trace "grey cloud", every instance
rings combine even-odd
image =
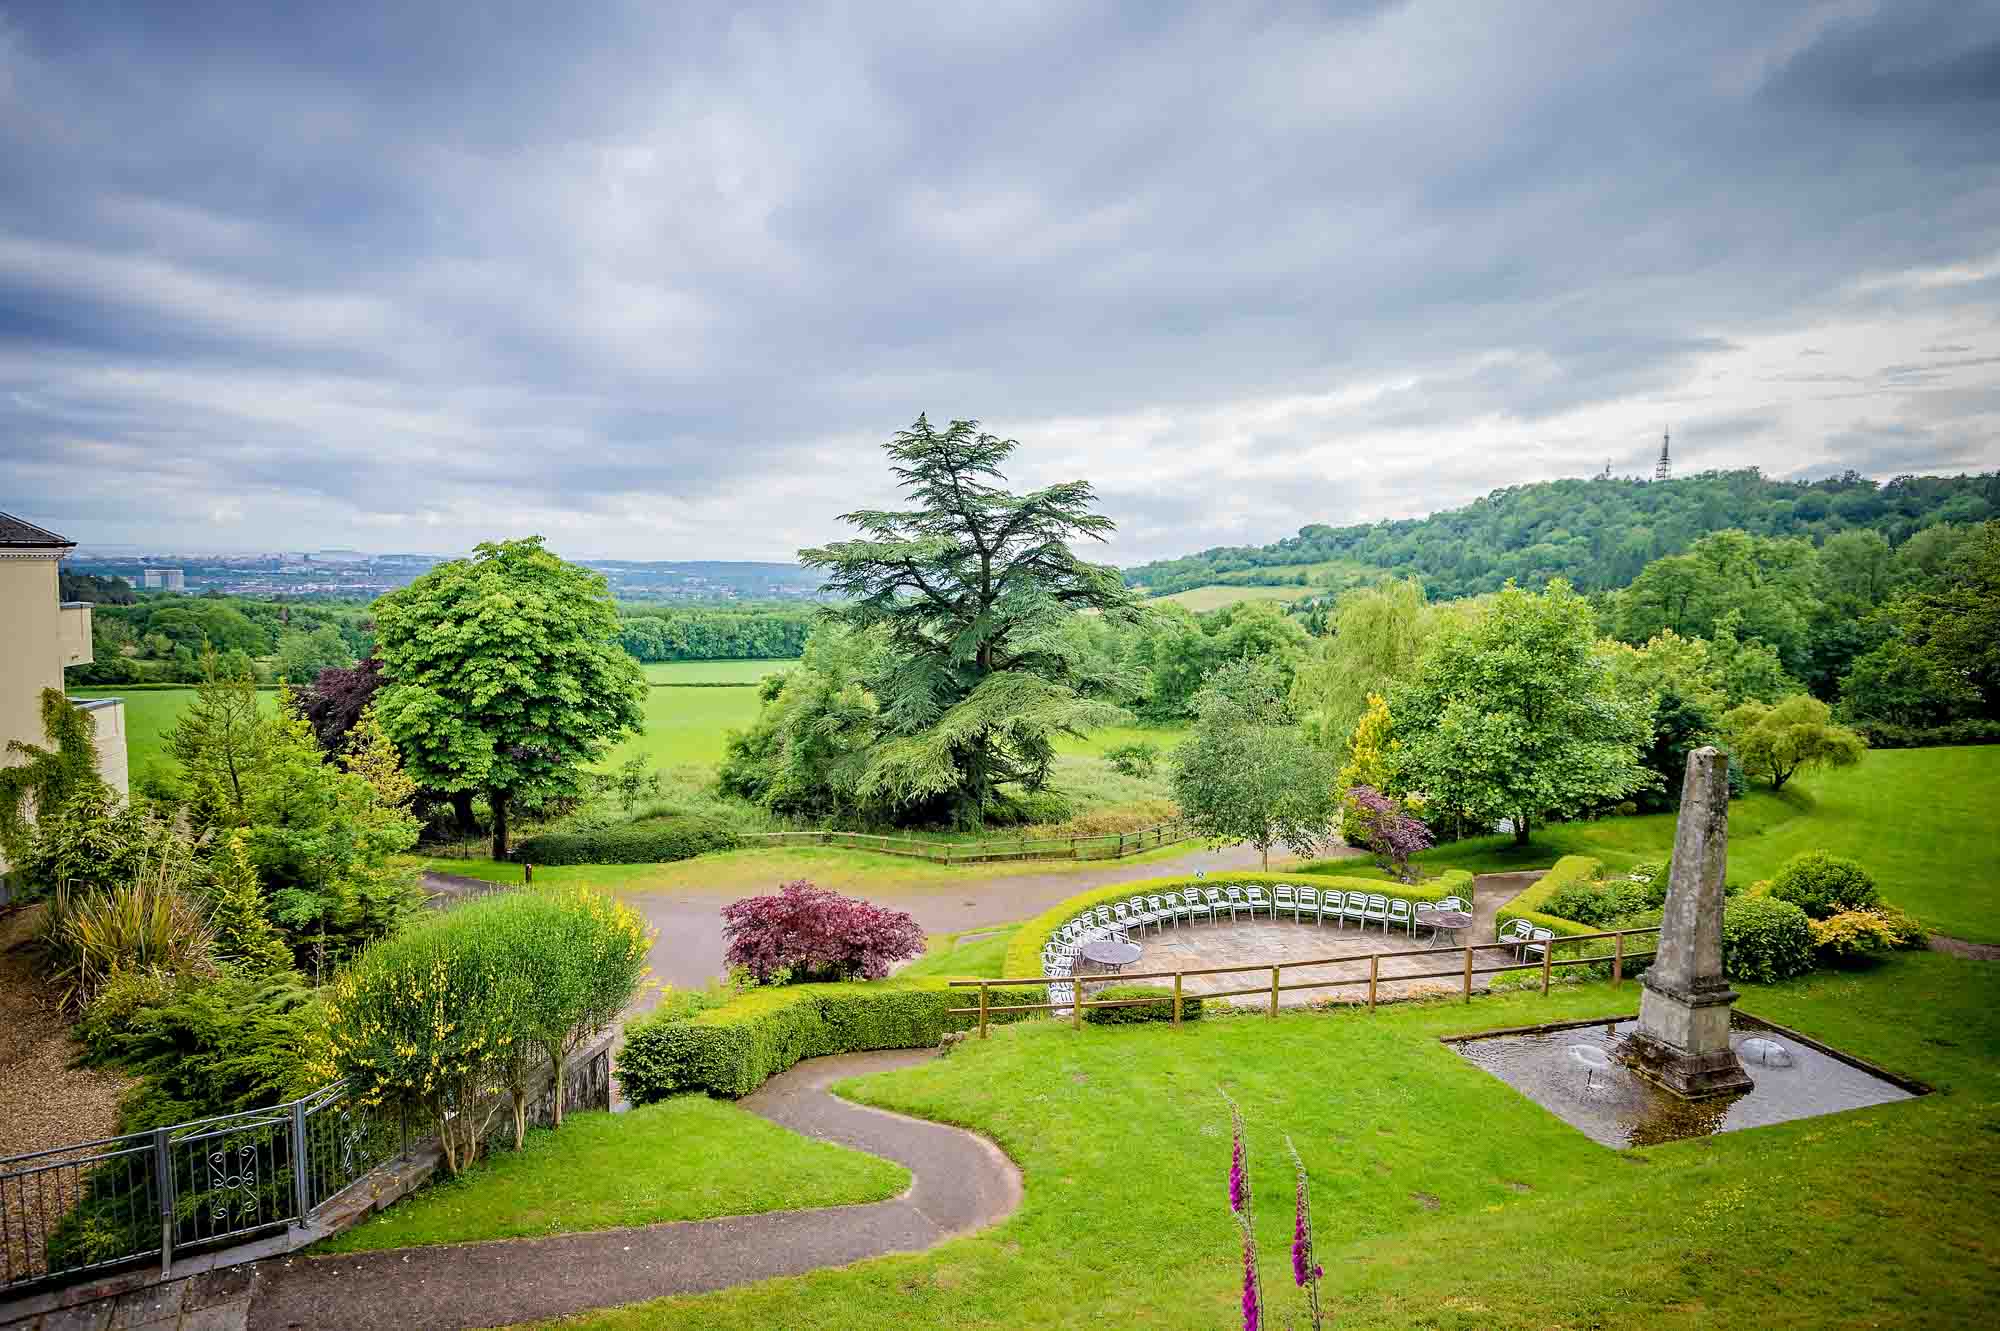
[[[521,521],[571,521],[580,555],[780,557],[886,484],[870,446],[916,415],[978,415],[1025,440],[1024,468],[1094,477],[1124,525],[1119,558],[1281,535],[1304,522],[1426,511],[1537,472],[1649,464],[1644,440],[1663,416],[1722,458],[1770,464],[1840,446],[1754,404],[1713,400],[1697,369],[1769,332],[1811,327],[1851,306],[1887,320],[1990,305],[1992,282],[1840,295],[1865,275],[1981,262],[2000,250],[1991,128],[2000,7],[1888,5],[1851,19],[1804,6],[1561,5],[1531,15],[1447,4],[1201,7],[1004,4],[970,10],[629,4],[572,11],[527,3],[426,11],[391,5],[34,7],[0,22],[0,468],[11,502],[106,539],[207,529],[211,501],[244,495],[243,542],[372,543],[373,524],[437,516],[439,541],[469,543]],[[64,458],[122,467],[136,481],[125,512],[73,497]],[[1906,393],[1982,368],[1911,361],[1867,381]],[[1037,425],[1097,422],[1075,456],[1051,456]],[[1589,412],[1620,419],[1609,438],[1572,438]],[[1167,469],[1139,484],[1118,472],[1152,457]],[[1922,354],[1963,355],[1961,329]],[[1287,465],[1311,474],[1270,496]]]

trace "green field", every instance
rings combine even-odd
[[[642,669],[648,682],[653,685],[676,684],[754,684],[766,675],[796,664],[793,659],[747,659],[739,660],[665,662],[642,663]]]
[[[908,1171],[898,1164],[824,1141],[806,1138],[721,1100],[682,1096],[615,1115],[599,1112],[570,1114],[559,1131],[532,1130],[519,1153],[504,1147],[461,1177],[433,1184],[326,1243],[317,1250],[339,1252],[539,1235],[874,1201],[893,1196],[909,1185]],[[758,1168],[716,1169],[716,1161],[753,1161]]]
[[[68,689],[68,696],[75,698],[117,697],[123,699],[127,734],[127,759],[130,772],[135,776],[150,766],[171,764],[173,760],[165,753],[164,736],[194,697],[196,689],[140,689],[124,690],[109,687]],[[257,694],[260,705],[267,709],[276,709],[278,696],[277,690],[262,690]]]
[[[1318,589],[1306,586],[1209,585],[1151,599],[1150,604],[1174,603],[1196,612],[1210,611],[1245,601],[1261,600],[1289,602],[1314,593]]]
[[[1224,1194],[1231,1149],[1224,1089],[1246,1112],[1269,1327],[1303,1324],[1288,1262],[1294,1215],[1287,1135],[1308,1166],[1327,1326],[1383,1328],[1762,1328],[1990,1326],[2000,1262],[1992,1231],[2000,1190],[1992,1146],[2000,1105],[2000,966],[1925,953],[1899,955],[1865,972],[1827,972],[1780,986],[1744,986],[1743,1007],[1939,1089],[1920,1099],[1636,1150],[1606,1150],[1457,1055],[1438,1037],[1526,1024],[1631,1012],[1637,986],[1600,983],[1386,1009],[1204,1019],[1181,1028],[1082,1028],[1045,1020],[1002,1027],[947,1059],[842,1084],[841,1093],[872,1105],[966,1126],[991,1137],[1024,1171],[1024,1206],[1001,1226],[932,1249],[704,1295],[667,1298],[562,1322],[567,1329],[906,1328],[1237,1327],[1242,1257]]]
[[[1779,793],[1758,787],[1730,806],[1729,878],[1744,884],[1772,876],[1785,860],[1802,850],[1822,849],[1858,860],[1875,876],[1886,900],[1917,915],[1931,929],[1973,941],[2000,942],[2000,755],[2000,746],[1871,751],[1857,767],[1796,777]],[[1673,814],[1552,825],[1535,830],[1528,848],[1515,848],[1510,837],[1485,837],[1448,844],[1415,857],[1422,865],[1492,872],[1547,866],[1563,854],[1595,855],[1615,870],[1670,854],[1674,831]]]

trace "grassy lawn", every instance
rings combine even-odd
[[[648,690],[644,706],[644,731],[619,743],[602,766],[613,767],[636,755],[647,757],[656,768],[669,769],[684,766],[714,767],[724,755],[727,730],[747,728],[756,718],[760,705],[756,688],[656,688]]]
[[[945,866],[922,860],[838,848],[802,847],[732,851],[664,864],[556,866],[537,866],[536,883],[580,883],[624,892],[711,891],[716,893],[769,892],[776,884],[805,877],[823,888],[851,894],[947,893],[967,884],[1023,875],[1087,875],[1114,865],[1149,864],[1184,857],[1198,842],[1156,849],[1115,862],[1038,861]],[[411,857],[412,866],[493,881],[519,882],[522,867],[517,863],[478,859]]]
[[[1215,1328],[1236,1325],[1241,1261],[1224,1196],[1230,1149],[1223,1086],[1247,1111],[1270,1323],[1298,1311],[1288,1276],[1292,1181],[1283,1138],[1289,1132],[1313,1176],[1315,1229],[1329,1326],[1416,1328],[1787,1328],[1990,1326],[2000,1264],[1993,1226],[2000,1189],[1992,1142],[2000,1121],[2000,966],[1908,953],[1861,977],[1835,975],[1747,991],[1742,1005],[1940,1088],[1916,1101],[1624,1153],[1601,1148],[1437,1042],[1440,1035],[1633,1010],[1637,988],[1600,984],[1383,1010],[1207,1020],[1184,1028],[1104,1029],[1040,1021],[1004,1028],[953,1058],[846,1084],[842,1091],[864,1102],[972,1127],[993,1137],[1025,1171],[1025,1206],[996,1229],[933,1250],[701,1296],[664,1299],[563,1322],[577,1328],[1077,1327]]]
[[[897,974],[911,976],[940,975],[957,978],[1002,978],[1007,948],[1017,925],[984,927],[953,934],[934,935],[928,938],[926,953]]]
[[[318,1248],[338,1252],[538,1235],[874,1201],[896,1195],[909,1185],[909,1174],[901,1165],[833,1144],[800,1136],[728,1103],[701,1096],[682,1096],[620,1115],[592,1111],[571,1116],[559,1131],[532,1130],[521,1152],[503,1149],[462,1177],[433,1184]],[[717,1168],[726,1161],[757,1162],[755,1168]]]
[[[71,698],[117,697],[123,699],[127,731],[127,754],[129,769],[135,774],[152,765],[170,766],[174,760],[164,751],[164,736],[195,696],[195,689],[141,689],[121,690],[115,687],[68,689]],[[279,696],[277,690],[262,690],[257,694],[260,707],[274,711]]]
[[[754,684],[768,674],[796,664],[795,659],[744,659],[736,660],[662,662],[641,663],[647,682],[654,685],[711,683]]]
[[[1058,737],[1055,742],[1056,752],[1066,755],[1100,756],[1112,748],[1128,743],[1145,741],[1157,744],[1163,757],[1174,749],[1187,734],[1186,728],[1181,726],[1119,726],[1097,731],[1082,739]]]
[[[1786,859],[1802,850],[1822,849],[1857,859],[1876,877],[1886,900],[1917,915],[1934,930],[1973,941],[2000,942],[2000,826],[2000,746],[1872,751],[1857,767],[1796,778],[1777,794],[1757,786],[1730,807],[1729,877],[1744,884],[1773,875]],[[1669,854],[1675,832],[1673,814],[1551,825],[1535,831],[1528,848],[1516,848],[1507,836],[1453,842],[1415,858],[1429,868],[1462,867],[1479,873],[1545,867],[1565,853],[1598,856],[1613,870]]]

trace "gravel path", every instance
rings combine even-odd
[[[35,906],[0,911],[0,1158],[110,1137],[116,1131],[118,1097],[136,1080],[114,1071],[82,1069],[69,1066],[78,1051],[69,1034],[69,1024],[53,1006],[49,987],[33,974],[28,944],[43,908]]]
[[[913,1186],[901,1196],[876,1203],[550,1237],[289,1259],[257,1266],[248,1322],[251,1331],[309,1328],[344,1331],[415,1327],[448,1331],[552,1318],[669,1295],[718,1289],[897,1252],[917,1251],[1004,1220],[1021,1202],[1021,1175],[995,1145],[967,1131],[841,1101],[825,1089],[840,1078],[907,1066],[936,1056],[928,1051],[890,1051],[809,1060],[779,1075],[740,1104],[795,1131],[897,1161],[912,1171]]]

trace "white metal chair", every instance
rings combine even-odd
[[[1245,889],[1245,897],[1253,922],[1258,910],[1262,910],[1274,920],[1275,912],[1271,899],[1262,888],[1254,885]]]
[[[1462,911],[1470,911],[1470,905],[1455,894],[1444,898],[1435,904],[1435,908],[1439,910]]]
[[[1524,960],[1541,960],[1552,943],[1553,932],[1545,927],[1532,930],[1531,938],[1523,947]]]
[[[1240,910],[1244,909],[1246,905],[1241,890],[1233,885],[1223,889],[1225,899],[1231,915],[1232,923],[1236,920]]]
[[[1350,890],[1345,893],[1344,904],[1342,908],[1342,917],[1343,927],[1346,920],[1354,920],[1364,929],[1367,917],[1367,894]]]
[[[1365,913],[1365,922],[1380,922],[1386,934],[1389,910],[1388,898],[1383,894],[1368,894],[1366,898]]]
[[[1185,894],[1184,900],[1189,914],[1190,923],[1197,918],[1213,920],[1214,906],[1211,900],[1204,900],[1198,891],[1190,890]],[[1208,895],[1212,898],[1216,895],[1211,891]]]
[[[1161,896],[1147,896],[1147,906],[1156,926],[1156,932],[1161,932],[1165,922],[1177,922],[1177,913],[1175,909],[1168,906]]]
[[[1384,926],[1385,935],[1391,926],[1399,926],[1405,929],[1406,935],[1413,934],[1413,914],[1410,901],[1399,898],[1392,900],[1389,904]]]
[[[1273,892],[1274,900],[1274,918],[1275,910],[1289,910],[1294,916],[1295,923],[1298,922],[1298,903],[1293,889],[1287,885],[1281,885],[1274,888]]]
[[[1514,919],[1506,929],[1496,935],[1496,941],[1513,945],[1516,956],[1520,957],[1523,953],[1523,945],[1533,937],[1534,928],[1528,921],[1521,919]]]
[[[1316,924],[1321,920],[1321,908],[1317,890],[1310,888],[1298,888],[1295,894],[1295,920],[1303,913],[1311,913]]]

